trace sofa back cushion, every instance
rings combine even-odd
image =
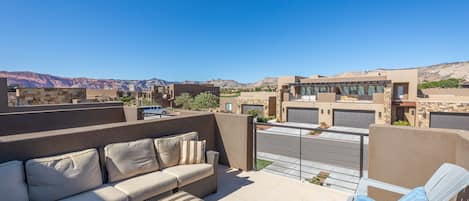
[[[180,142],[184,140],[197,140],[198,138],[198,133],[196,132],[190,132],[183,134],[175,135],[167,137],[157,138],[154,141],[155,146],[157,154],[157,157],[161,168],[165,168],[175,166],[179,164],[180,156]]]
[[[26,163],[26,172],[29,190],[29,199],[32,201],[44,201],[57,200],[63,198],[85,191],[95,188],[102,185],[102,178],[99,163],[99,156],[96,149],[89,149],[81,151],[55,156],[28,160]]]
[[[22,161],[11,161],[4,163],[0,164],[0,177],[2,181],[0,183],[0,190],[1,200],[28,201],[28,196],[27,187],[25,182],[24,167]]]
[[[108,173],[108,177],[110,182],[114,182],[141,174],[156,171],[160,168],[156,158],[155,149],[153,144],[153,140],[149,139],[142,139],[142,140],[120,143],[110,144],[105,146],[105,162]]]

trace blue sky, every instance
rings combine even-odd
[[[390,1],[276,0],[204,0],[96,1],[0,0],[0,70],[16,71],[24,70],[70,77],[81,77],[131,79],[146,79],[155,77],[175,81],[189,80],[232,79],[244,82],[252,82],[268,76],[324,74],[331,75],[346,71],[358,71],[383,67],[391,68],[420,66],[448,62],[469,60],[469,1],[394,0]]]

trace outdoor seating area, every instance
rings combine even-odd
[[[370,127],[366,167],[368,171],[368,178],[362,178],[356,194],[311,183],[307,180],[300,180],[274,174],[270,172],[256,169],[256,138],[252,116],[220,113],[195,112],[183,115],[153,120],[138,120],[129,116],[126,121],[60,129],[55,125],[40,124],[29,125],[31,132],[15,132],[15,126],[5,125],[3,129],[11,132],[0,137],[0,176],[9,182],[1,182],[0,192],[5,200],[37,200],[42,201],[63,200],[72,201],[85,200],[98,201],[153,200],[176,201],[198,201],[202,200],[245,201],[283,200],[300,201],[359,201],[357,195],[368,196],[373,200],[397,200],[414,188],[425,185],[425,191],[429,196],[433,196],[432,192],[440,192],[451,188],[440,201],[446,201],[467,186],[469,161],[466,156],[469,151],[469,135],[468,131],[445,129],[423,129],[384,125],[374,125]],[[13,122],[24,115],[31,119],[48,117],[59,111],[65,117],[74,115],[76,110],[59,109],[51,111],[47,110],[21,113],[2,113],[2,118]],[[83,114],[95,108],[85,108],[79,111]],[[457,186],[441,185],[457,182]],[[460,193],[461,198],[467,195]],[[108,109],[116,110],[116,106]],[[391,193],[397,189],[399,193]]]
[[[81,151],[41,158],[30,159],[24,163],[20,161],[12,161],[0,164],[0,174],[12,182],[7,186],[11,191],[6,194],[2,194],[3,199],[23,201],[32,200],[45,201],[52,200],[75,201],[85,200],[90,201],[94,200],[117,201],[131,201],[167,198],[174,192],[184,192],[186,197],[190,196],[194,198],[203,197],[217,190],[216,172],[218,161],[218,152],[210,151],[203,153],[198,152],[205,149],[205,141],[201,141],[198,150],[182,149],[187,152],[186,160],[179,158],[182,144],[188,142],[193,143],[198,141],[198,132],[192,132],[184,134],[154,139],[144,139],[128,142],[109,144],[104,147],[104,161],[100,160],[103,149],[88,149]],[[198,145],[189,145],[196,149]]]

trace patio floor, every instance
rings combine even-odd
[[[218,200],[225,201],[298,201],[346,201],[350,194],[348,193],[315,185],[307,183],[301,183],[300,181],[262,171],[255,171],[243,172],[231,169],[225,166],[219,166],[218,171],[218,192],[209,196],[204,198],[205,201],[214,201]]]

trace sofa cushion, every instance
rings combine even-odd
[[[27,160],[26,165],[26,172],[29,190],[29,199],[32,201],[47,201],[60,199],[95,188],[102,185],[102,178],[100,169],[98,152],[94,149],[87,149],[87,150],[50,157]]]
[[[157,154],[158,161],[160,165],[161,168],[164,168],[174,166],[179,164],[180,154],[180,141],[187,140],[197,140],[198,138],[198,133],[196,132],[191,132],[187,133],[178,135],[174,135],[169,137],[156,138],[154,141],[155,146]]]
[[[207,177],[213,175],[214,173],[213,165],[203,163],[205,164],[201,164],[181,165],[175,166],[164,169],[163,172],[168,174],[173,175],[177,178],[179,187],[181,187]]]
[[[11,201],[28,201],[28,196],[27,187],[25,182],[24,167],[22,161],[12,161],[0,164],[0,177],[2,181],[0,183],[0,194],[2,200]]]
[[[114,183],[114,187],[119,190],[125,193],[129,197],[131,201],[140,201],[145,200],[165,192],[170,191],[177,188],[177,180],[174,176],[157,171],[132,178]]]
[[[128,198],[126,194],[113,187],[109,185],[104,185],[100,187],[86,192],[85,192],[60,200],[61,201],[128,201]]]
[[[189,140],[191,141],[185,140],[184,140],[180,142],[180,157],[179,164],[181,165],[190,164],[194,164],[205,163],[205,146],[206,142],[205,140],[199,141]]]
[[[159,166],[157,161],[153,143],[152,139],[142,139],[142,140],[120,143],[110,144],[105,146],[105,162],[110,182],[113,182],[132,177],[136,175],[142,174],[158,170]]]

